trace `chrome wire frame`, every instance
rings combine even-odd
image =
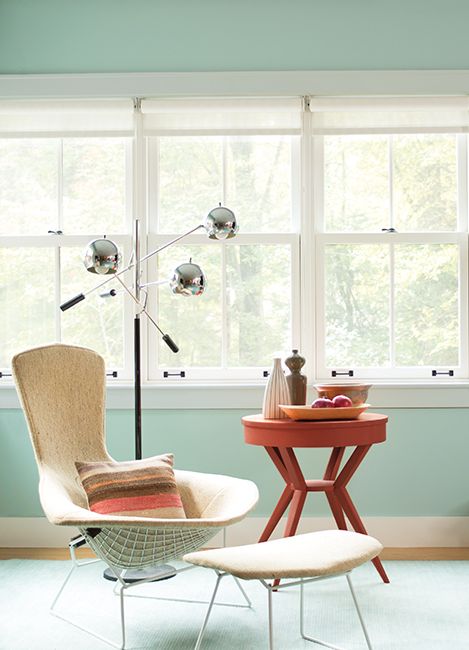
[[[125,624],[124,596],[178,602],[201,604],[210,604],[210,611],[213,605],[246,608],[251,608],[251,602],[239,581],[234,575],[233,578],[246,601],[247,605],[230,603],[214,603],[214,596],[208,601],[140,595],[124,593],[130,588],[155,581],[153,576],[131,583],[126,583],[123,577],[125,571],[113,566],[103,558],[79,561],[76,556],[76,548],[86,542],[84,535],[70,541],[69,546],[72,566],[50,607],[50,614],[66,622],[115,648],[124,650],[126,641]],[[55,608],[60,597],[76,569],[98,562],[104,562],[116,577],[116,584],[112,592],[119,596],[121,639],[117,642],[107,638],[77,623],[71,619],[57,612]],[[196,568],[195,564],[177,569],[172,568],[170,572],[158,576],[159,580]]]
[[[304,629],[304,585],[312,582],[316,582],[342,576],[346,576],[349,587],[352,597],[366,641],[368,649],[373,650],[371,643],[352,583],[349,571],[331,575],[314,577],[305,579],[293,580],[282,584],[268,583],[260,578],[259,582],[267,589],[268,595],[268,618],[269,640],[269,650],[274,650],[273,631],[273,605],[272,592],[295,586],[300,586],[300,633],[302,638],[322,646],[335,650],[344,650],[342,648],[314,638],[305,634]],[[202,641],[215,600],[216,595],[222,578],[232,574],[215,570],[217,577],[215,586],[204,621],[197,640],[194,650],[200,650]]]

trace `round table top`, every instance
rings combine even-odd
[[[271,447],[340,447],[375,444],[386,440],[386,424],[388,420],[387,415],[366,412],[360,415],[357,419],[347,420],[325,420],[297,421],[289,419],[272,420],[264,419],[261,414],[242,417],[244,429],[245,442],[249,444]]]

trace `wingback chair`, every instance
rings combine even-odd
[[[250,481],[227,476],[175,470],[176,479],[187,519],[166,519],[98,514],[88,509],[87,499],[75,466],[75,461],[93,461],[112,460],[105,446],[105,368],[103,359],[92,350],[70,345],[54,344],[25,351],[15,356],[12,363],[14,379],[27,421],[39,471],[39,491],[41,503],[48,520],[54,525],[78,527],[82,536],[77,543],[87,542],[98,557],[110,567],[120,582],[122,641],[117,647],[125,647],[124,592],[129,586],[121,576],[124,569],[147,566],[178,559],[184,554],[200,548],[220,530],[243,519],[258,501],[257,487]],[[76,545],[72,540],[71,552]]]

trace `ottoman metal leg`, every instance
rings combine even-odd
[[[266,589],[268,593],[268,644],[269,650],[274,650],[274,643],[273,604],[272,592],[291,587],[300,585],[300,633],[303,639],[310,641],[327,648],[334,650],[345,650],[339,647],[317,639],[305,634],[304,627],[304,584],[328,579],[342,575],[346,576],[350,590],[367,644],[368,650],[373,650],[367,631],[363,617],[359,607],[351,579],[349,573],[344,573],[294,580],[278,585],[273,581],[271,585],[261,578],[259,581]],[[219,586],[222,578],[232,574],[215,570],[217,575],[217,579],[213,593],[200,631],[197,640],[194,650],[200,650],[201,644],[214,603]],[[244,595],[245,593],[237,579],[236,581]]]
[[[305,634],[304,629],[304,581],[301,581],[300,588],[300,634],[304,639],[334,650],[342,650],[344,649],[339,647],[322,641]],[[350,575],[348,572],[346,575],[347,580],[353,600],[360,622],[366,641],[369,650],[373,650],[371,643],[365,624],[355,593]]]

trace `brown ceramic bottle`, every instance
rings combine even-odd
[[[306,405],[307,387],[307,377],[299,372],[305,363],[305,358],[298,354],[298,350],[294,349],[291,356],[290,356],[285,360],[285,364],[292,373],[286,377],[291,399],[291,404],[296,405]]]

